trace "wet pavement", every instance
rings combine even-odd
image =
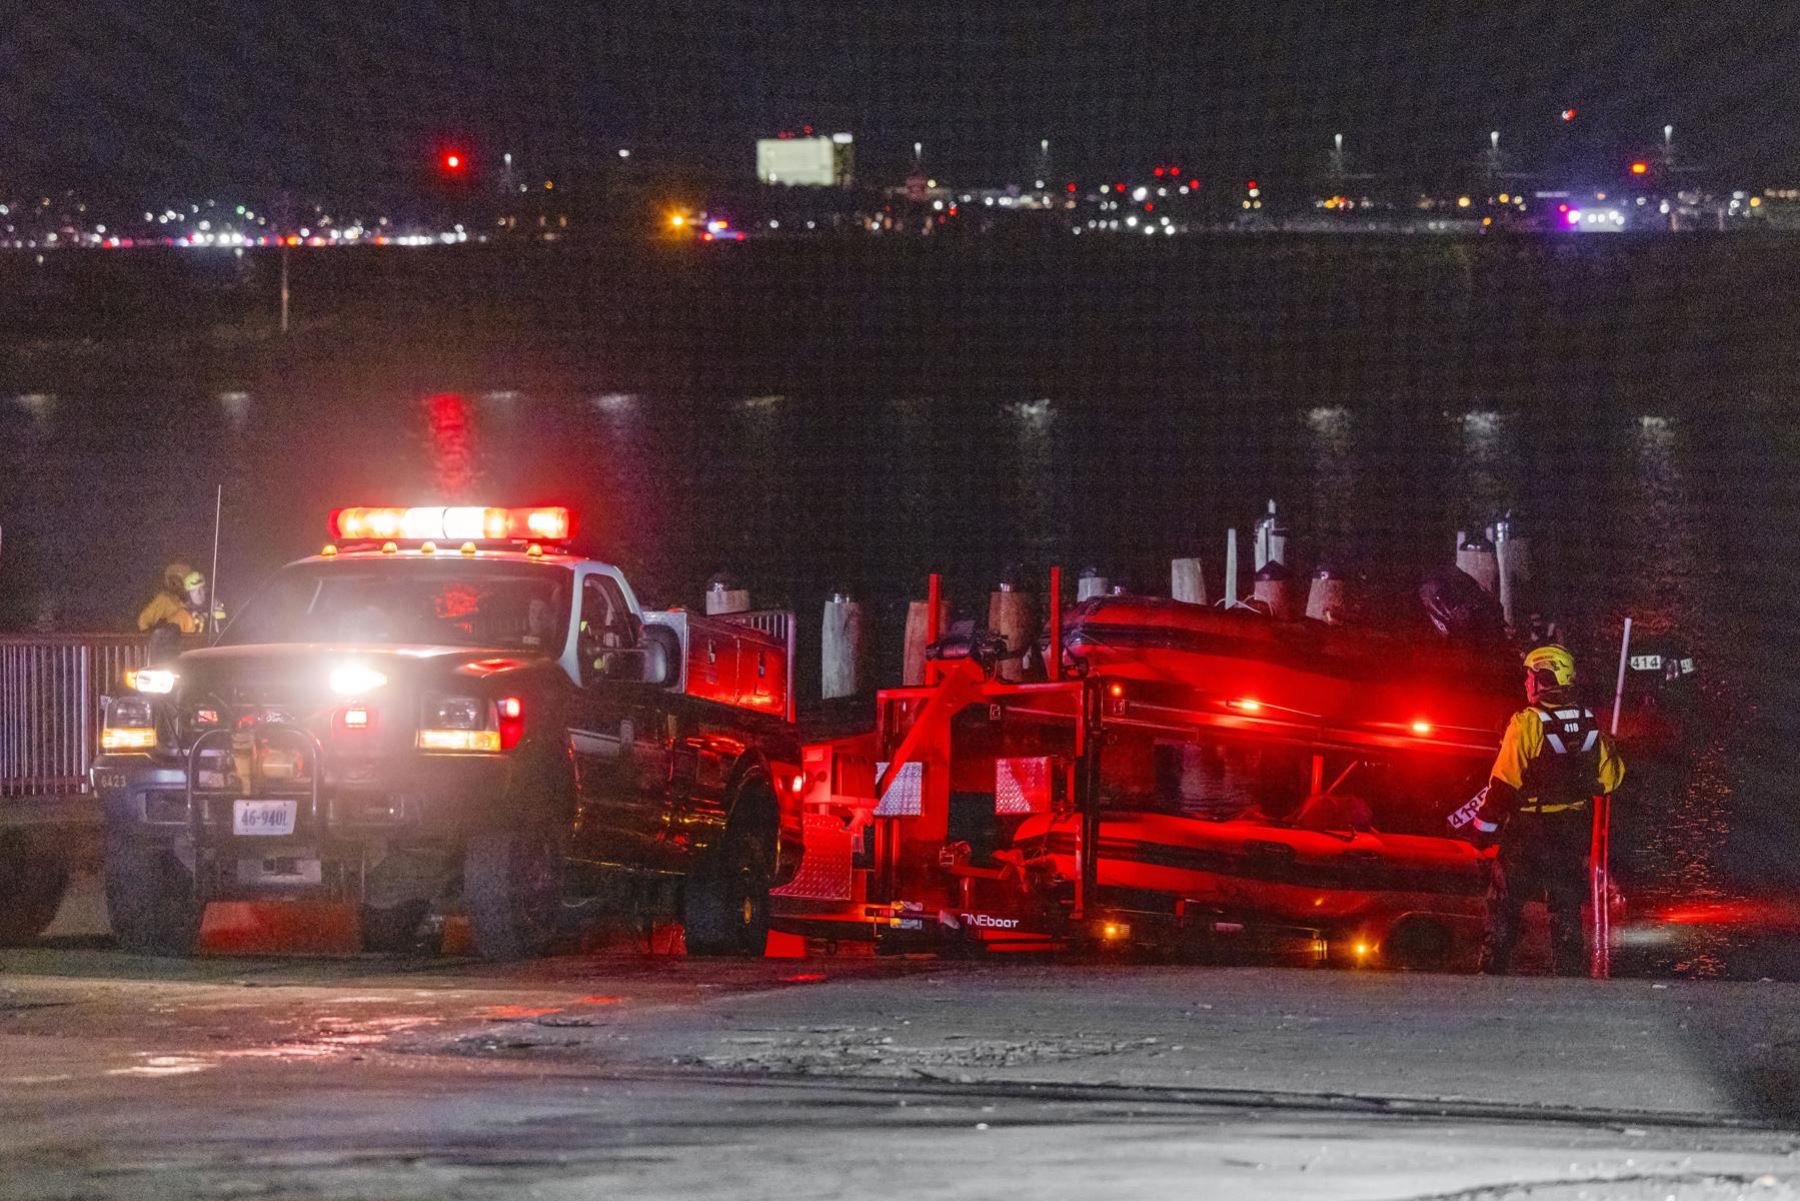
[[[0,1197],[688,1197],[983,1196],[1662,1197],[1800,1196],[1800,989],[1792,985],[1644,980],[1600,982],[1085,962],[822,959],[713,963],[625,948],[504,967],[456,959],[211,954],[183,962],[126,956],[93,939],[65,939],[0,958]]]

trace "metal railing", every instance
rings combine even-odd
[[[0,798],[76,795],[88,791],[87,770],[98,750],[102,695],[122,689],[124,671],[145,661],[146,639],[138,635],[84,634],[0,635]]]

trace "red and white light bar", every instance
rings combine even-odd
[[[573,523],[569,509],[561,507],[509,508],[464,506],[430,506],[422,507],[348,507],[333,511],[328,522],[332,538],[346,540],[451,541],[535,541],[564,542],[571,536]]]

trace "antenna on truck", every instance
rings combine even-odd
[[[211,571],[208,577],[209,587],[207,598],[207,627],[210,637],[216,638],[219,632],[218,625],[218,572],[220,537],[222,518],[222,498],[223,488],[221,484],[216,487],[215,508],[215,525]]]

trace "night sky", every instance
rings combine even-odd
[[[645,165],[677,159],[740,176],[750,173],[752,137],[804,124],[855,131],[864,178],[897,179],[919,139],[932,174],[971,183],[1031,177],[1039,138],[1051,138],[1057,176],[1111,174],[1170,159],[1209,177],[1306,175],[1322,168],[1332,132],[1345,132],[1357,168],[1433,181],[1468,168],[1496,127],[1519,167],[1608,166],[1650,149],[1669,120],[1689,157],[1769,183],[1800,176],[1800,116],[1795,100],[1800,4],[1563,2],[1488,4],[1267,0],[1263,3],[1035,3],[790,0],[557,4],[520,0],[424,3],[190,3],[120,0],[31,5],[15,0],[0,13],[0,190],[72,186],[98,193],[190,194],[194,189],[368,191],[402,184],[449,141],[469,147],[485,167],[510,150],[532,175],[616,161],[619,146],[631,146]],[[1570,105],[1580,113],[1571,126],[1556,115]]]

